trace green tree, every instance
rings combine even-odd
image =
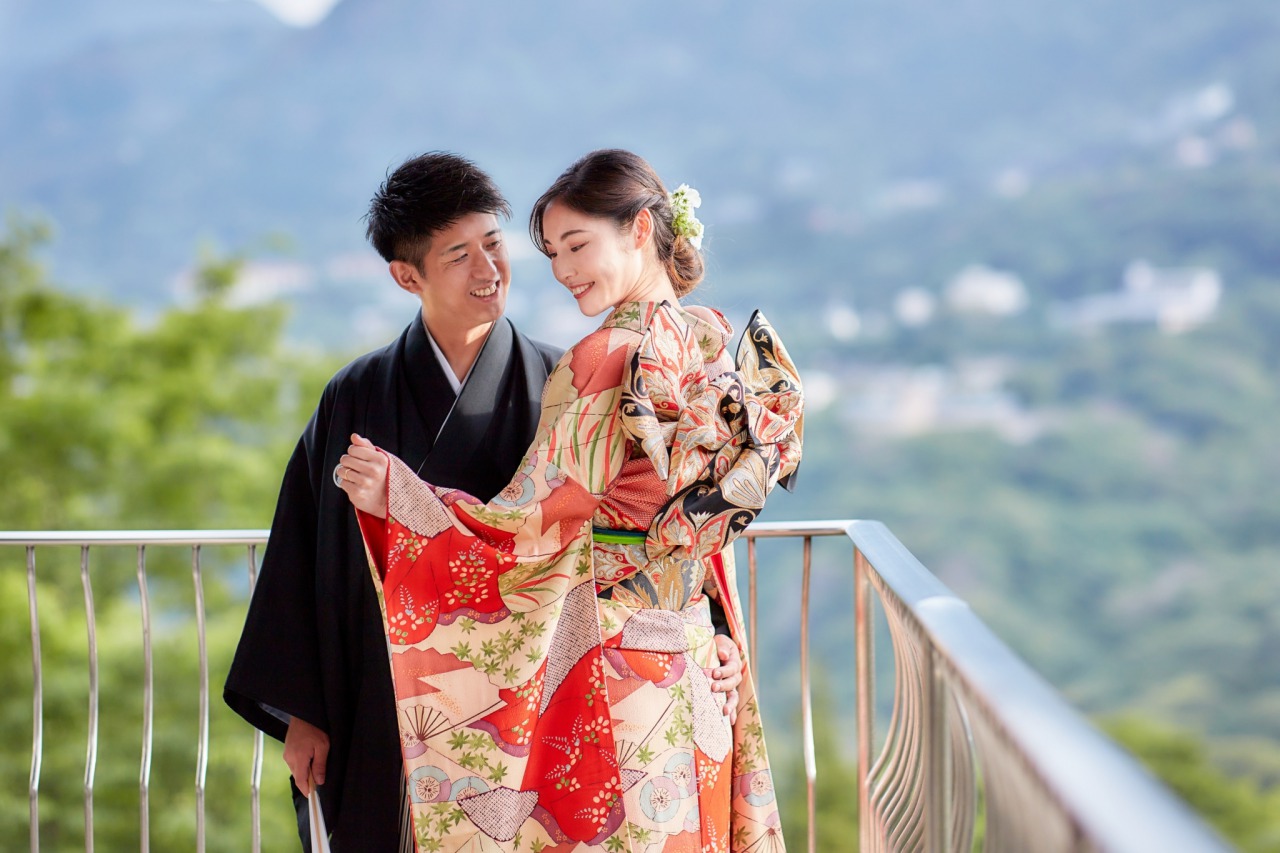
[[[1280,850],[1280,791],[1265,791],[1247,780],[1229,777],[1209,759],[1203,743],[1193,735],[1169,726],[1136,716],[1121,716],[1105,720],[1102,727],[1113,738],[1130,751],[1151,771],[1245,853]]]
[[[193,300],[144,321],[128,309],[61,290],[53,285],[34,257],[48,229],[14,219],[0,240],[0,464],[10,472],[0,493],[0,526],[11,529],[267,527],[283,465],[335,361],[304,356],[284,345],[282,305],[235,307],[228,299],[243,259],[204,257]],[[88,643],[78,550],[53,548],[38,551],[37,580],[43,684],[43,762],[39,794],[41,849],[50,851],[84,849],[83,791],[88,700]],[[194,849],[199,684],[190,551],[154,548],[147,555],[153,626],[155,709],[149,824],[153,849]],[[139,848],[139,768],[142,730],[143,662],[135,558],[131,548],[90,552],[100,673],[100,741],[95,780],[94,838],[100,850]],[[248,847],[251,730],[220,702],[220,689],[243,619],[247,581],[244,550],[210,548],[203,553],[209,663],[211,736],[205,803],[209,851],[241,851]],[[32,652],[22,551],[8,548],[0,581],[0,669],[6,689],[0,705],[1,838],[26,839],[28,829],[27,783],[32,733]],[[279,746],[268,741],[263,777],[263,828],[265,849],[287,849],[296,831]]]
[[[825,681],[819,676],[814,682],[812,709],[816,778],[814,790],[816,834],[816,852],[821,853],[845,853],[856,848],[858,836],[858,793],[856,760],[848,757],[856,751],[856,729],[840,716]],[[808,827],[808,795],[802,748],[787,751],[775,770],[780,812],[785,838],[790,849],[806,850]],[[786,731],[771,731],[773,752]],[[798,720],[791,735],[798,734],[801,729]]]
[[[0,246],[0,463],[10,474],[0,496],[0,524],[10,528],[61,529],[127,527],[232,527],[264,524],[269,519],[281,465],[334,362],[304,357],[284,347],[282,332],[286,312],[281,304],[234,308],[226,298],[240,266],[239,259],[206,259],[193,304],[170,308],[145,324],[126,309],[53,288],[32,255],[45,237],[44,228],[13,221]]]

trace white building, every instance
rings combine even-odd
[[[1051,308],[1050,319],[1055,325],[1081,333],[1094,332],[1105,326],[1117,324],[1152,324],[1167,334],[1177,334],[1203,324],[1213,317],[1220,303],[1223,286],[1219,272],[1208,267],[1158,268],[1143,260],[1134,260],[1125,269],[1122,288],[1114,292],[1091,295],[1069,302],[1059,302]]]
[[[993,269],[979,264],[964,267],[948,284],[945,292],[948,305],[954,312],[1002,317],[1014,316],[1025,310],[1028,304],[1027,291],[1021,279],[1014,274]]]

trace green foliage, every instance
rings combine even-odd
[[[1104,724],[1104,731],[1130,751],[1157,776],[1245,853],[1262,853],[1280,848],[1280,789],[1274,787],[1268,790],[1249,780],[1229,777],[1211,761],[1202,742],[1189,733],[1136,716],[1110,718]]]
[[[10,474],[0,497],[0,526],[39,529],[262,526],[268,521],[280,469],[333,363],[327,359],[307,361],[281,347],[281,329],[286,315],[281,305],[241,308],[227,304],[226,295],[240,261],[207,258],[198,279],[203,283],[194,304],[171,308],[144,324],[127,310],[52,288],[31,256],[44,237],[43,229],[16,221],[0,244],[0,463]]]
[[[814,684],[812,712],[816,777],[814,789],[815,849],[821,853],[843,853],[856,848],[858,835],[858,792],[856,759],[856,729],[846,721],[852,715],[840,713],[824,679],[818,676]],[[771,755],[788,756],[774,766],[780,815],[787,844],[792,849],[806,850],[808,831],[808,795],[803,749],[781,750],[771,746]],[[780,728],[768,731],[775,746],[786,730]],[[802,728],[797,717],[790,732],[794,738]]]
[[[32,255],[47,234],[40,226],[14,220],[0,243],[0,463],[10,472],[0,496],[0,526],[11,529],[266,527],[280,472],[323,381],[336,365],[330,359],[304,360],[281,345],[282,307],[235,308],[226,302],[241,262],[206,256],[195,303],[169,309],[145,323],[125,309],[61,291],[50,285]],[[39,549],[36,568],[43,692],[43,755],[39,800],[41,850],[84,850],[83,791],[89,714],[87,629],[78,549]],[[135,554],[95,548],[88,563],[95,609],[99,672],[99,745],[94,782],[94,838],[99,849],[138,849],[140,836],[140,779],[144,675]],[[199,686],[190,552],[155,547],[146,554],[154,652],[154,744],[150,767],[149,825],[152,850],[194,849]],[[239,851],[249,848],[249,790],[253,732],[220,701],[220,687],[242,625],[246,581],[244,549],[212,549],[202,553],[202,583],[207,609],[211,736],[204,800],[209,851]],[[32,751],[32,649],[22,551],[7,548],[0,583],[0,671],[6,690],[0,709],[1,838],[26,839],[29,819],[26,791]],[[264,849],[288,849],[296,831],[279,744],[267,741],[262,786]]]

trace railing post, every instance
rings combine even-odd
[[[251,814],[252,830],[251,847],[252,853],[261,853],[261,806],[260,797],[264,747],[263,732],[255,727],[253,737],[254,751],[251,775]],[[256,584],[257,577],[256,554],[256,544],[248,546],[249,589],[251,596]]]
[[[26,549],[28,594],[32,645],[33,677],[33,722],[31,767],[29,779],[29,832],[31,853],[38,853],[40,845],[39,838],[39,788],[41,776],[43,749],[43,695],[40,626],[37,603],[35,547],[29,545]]]
[[[812,688],[810,668],[810,636],[809,632],[812,543],[812,537],[806,535],[803,542],[802,590],[801,601],[801,687],[803,751],[806,780],[807,826],[807,853],[816,853],[816,758],[814,752],[814,738],[812,716]]]
[[[924,640],[925,648],[922,656],[925,719],[924,732],[924,793],[925,802],[924,825],[925,847],[927,851],[946,851],[949,807],[948,799],[949,753],[947,738],[947,715],[946,686],[937,653],[931,642]]]
[[[873,817],[870,805],[870,777],[872,766],[874,711],[874,662],[873,629],[869,567],[860,550],[855,547],[854,554],[855,601],[855,664],[857,735],[858,811],[860,850],[866,853],[875,849],[871,827]]]
[[[200,679],[199,710],[199,732],[195,786],[196,802],[196,853],[205,853],[205,792],[208,757],[209,719],[209,686],[204,597],[200,558],[200,545],[193,545],[192,556],[192,567],[197,623]]]
[[[137,580],[139,589],[144,660],[143,711],[143,725],[139,780],[140,808],[140,853],[146,853],[150,850],[149,837],[149,794],[152,759],[154,708],[153,655],[150,611],[145,556],[145,545],[137,545]]]
[[[89,568],[89,546],[84,544],[81,548],[81,576],[85,602],[89,665],[89,713],[84,784],[84,804],[86,853],[94,853],[94,786],[96,771],[99,717],[99,687],[98,654],[96,638],[96,619]]]

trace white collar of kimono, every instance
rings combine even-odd
[[[435,341],[424,321],[423,327],[433,352],[441,368],[455,395],[460,395],[462,388],[466,383],[475,368],[475,364],[479,362],[479,355],[473,362],[466,375],[459,381],[446,357]]]

